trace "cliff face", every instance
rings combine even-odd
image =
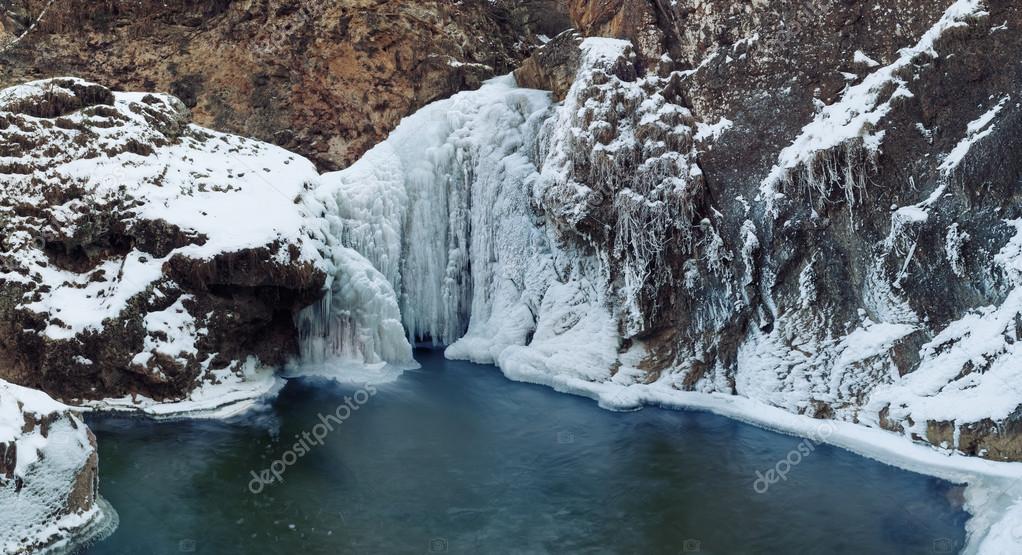
[[[744,395],[800,413],[879,426],[961,452],[997,459],[1022,459],[1017,431],[1022,392],[1007,384],[1017,383],[1019,322],[1017,252],[1019,161],[1017,156],[1019,67],[1010,61],[1021,51],[1022,10],[1012,1],[750,3],[700,2],[580,2],[571,9],[583,29],[630,38],[636,54],[608,63],[569,94],[567,102],[587,109],[572,125],[566,180],[544,200],[565,240],[608,259],[608,291],[625,352],[641,346],[640,381],[667,381],[677,388]],[[683,114],[658,130],[642,130],[653,121],[642,113],[663,100]],[[657,176],[651,164],[665,150],[687,158],[687,166]],[[589,190],[594,202],[580,203],[577,190]],[[692,141],[671,136],[688,126]]]
[[[93,80],[117,90],[166,91],[180,98],[193,113],[197,124],[274,143],[311,158],[321,170],[347,166],[384,137],[403,117],[427,103],[467,88],[477,88],[484,79],[510,71],[538,41],[537,34],[560,32],[569,22],[552,1],[507,2],[426,0],[422,1],[339,0],[326,2],[300,0],[120,1],[55,0],[38,28],[0,58],[0,87],[46,77],[73,75]],[[16,11],[24,25],[47,1],[32,0],[27,10]]]

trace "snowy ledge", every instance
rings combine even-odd
[[[118,518],[112,507],[98,496],[96,489],[97,459],[94,437],[80,418],[67,406],[54,400],[42,392],[0,381],[0,553],[53,552],[70,552],[84,542],[96,541],[112,532],[117,526]]]
[[[159,401],[140,395],[87,401],[73,407],[84,412],[103,414],[122,414],[160,420],[200,419],[222,420],[241,415],[261,404],[273,399],[289,379],[327,380],[349,385],[384,384],[397,380],[404,371],[419,368],[417,363],[394,364],[390,363],[369,364],[353,360],[327,360],[312,364],[303,364],[293,361],[281,371],[260,365],[253,359],[246,363],[242,377],[226,370],[217,374],[220,383],[205,383],[192,391],[188,398],[177,401]]]
[[[662,383],[626,385],[591,382],[569,376],[548,374],[525,365],[506,364],[502,371],[508,379],[550,387],[559,392],[591,398],[603,408],[616,411],[638,410],[646,406],[677,410],[696,410],[709,412],[780,433],[813,439],[901,469],[934,477],[954,483],[967,484],[965,509],[972,515],[966,525],[967,539],[962,554],[1001,554],[1013,552],[1022,540],[1022,463],[998,462],[955,454],[945,454],[933,448],[912,442],[906,437],[848,422],[816,419],[792,413],[748,398],[717,393],[704,393],[681,391]],[[820,433],[822,426],[827,428],[827,434]]]
[[[188,397],[177,401],[163,402],[139,395],[88,401],[75,406],[76,409],[91,413],[130,414],[160,420],[183,419],[227,419],[242,414],[275,395],[283,385],[283,381],[273,369],[258,365],[252,358],[245,364],[243,376],[239,376],[229,371],[217,372],[218,383],[204,383],[190,393]]]
[[[43,555],[62,555],[76,553],[82,548],[99,542],[109,537],[119,526],[119,515],[113,507],[105,498],[97,497],[96,505],[89,511],[85,513],[68,515],[44,530],[40,535],[38,544],[48,544],[37,552]]]

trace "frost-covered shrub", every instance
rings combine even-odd
[[[610,255],[610,274],[618,283],[625,335],[636,334],[659,316],[662,291],[676,280],[677,261],[694,254],[696,242],[694,221],[704,187],[694,148],[694,119],[678,93],[678,74],[635,76],[633,71],[621,70],[633,54],[627,42],[593,38],[583,44],[583,66],[565,102],[550,139],[543,177],[537,190],[539,200],[557,221],[566,223],[585,242]]]

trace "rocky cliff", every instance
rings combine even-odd
[[[52,4],[40,23],[24,40],[0,56],[0,87],[40,78],[73,75],[90,79],[117,90],[167,91],[181,99],[201,125],[274,143],[310,158],[322,169],[344,168],[385,137],[400,119],[425,104],[463,89],[477,87],[484,79],[510,71],[545,34],[552,35],[570,25],[562,6],[552,0],[514,2],[425,0],[421,1],[340,0],[327,2],[300,0],[136,1],[30,0],[13,3],[3,28],[20,35],[48,3]]]
[[[568,101],[586,107],[571,127],[571,159],[565,184],[597,199],[585,205],[558,188],[544,199],[559,227],[572,230],[568,239],[604,254],[623,349],[643,345],[639,381],[667,380],[677,388],[744,395],[801,413],[880,426],[951,449],[1001,460],[1022,458],[1016,423],[1022,396],[1016,388],[1018,326],[1017,193],[1020,166],[1016,155],[1019,71],[1011,61],[1022,49],[1017,30],[1022,13],[1014,2],[805,2],[780,5],[691,2],[580,3],[574,11],[581,21],[632,40],[637,55],[623,54],[573,90]],[[663,173],[653,161],[665,151],[684,155],[688,163]],[[678,115],[658,126],[648,107],[665,101]]]

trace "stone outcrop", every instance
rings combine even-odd
[[[521,67],[515,70],[514,75],[519,86],[552,91],[555,100],[563,100],[574,82],[581,63],[581,51],[580,47],[583,37],[573,30],[569,30],[558,35],[548,43],[539,48],[528,58],[523,63]]]
[[[0,377],[68,399],[94,399],[136,394],[155,399],[178,399],[205,383],[217,384],[243,378],[249,359],[268,365],[281,364],[298,349],[293,314],[321,296],[325,277],[313,227],[307,227],[302,193],[318,177],[311,163],[276,147],[192,126],[187,108],[174,96],[112,92],[101,85],[75,79],[54,79],[0,90],[0,172],[4,173],[0,197]]]
[[[999,460],[1022,460],[1016,431],[1022,392],[997,385],[1017,382],[1019,326],[1018,211],[1018,90],[1022,75],[1013,60],[1021,50],[1022,9],[1010,1],[922,1],[860,2],[733,3],[698,0],[669,2],[625,1],[571,3],[571,13],[583,33],[628,38],[635,50],[579,88],[574,103],[594,111],[577,120],[569,186],[549,198],[550,213],[582,251],[594,249],[610,259],[611,291],[624,348],[642,347],[644,382],[667,380],[681,389],[744,395],[800,413],[879,426],[951,449]],[[649,179],[634,180],[665,141],[659,133],[636,133],[637,146],[620,138],[649,106],[627,97],[637,84],[647,99],[675,106],[696,147],[667,141],[667,151],[687,156],[698,171],[653,179],[653,184],[681,176],[680,196],[650,195]],[[605,161],[593,159],[601,145],[641,152]],[[684,230],[662,232],[659,200]],[[621,202],[638,192],[646,197],[643,211],[625,213]],[[592,190],[598,202],[578,203],[578,186]],[[626,229],[647,230],[630,245],[621,238]]]
[[[659,58],[665,47],[665,31],[658,18],[667,14],[667,3],[657,0],[566,0],[569,12],[575,27],[586,36],[619,38],[630,40],[645,63],[654,62]]]
[[[80,418],[67,407],[55,402],[41,393],[0,381],[0,503],[5,508],[0,517],[0,551],[7,553],[24,553],[37,551],[97,527],[101,520],[115,518],[109,514],[104,514],[99,507],[97,455],[95,437]]]

